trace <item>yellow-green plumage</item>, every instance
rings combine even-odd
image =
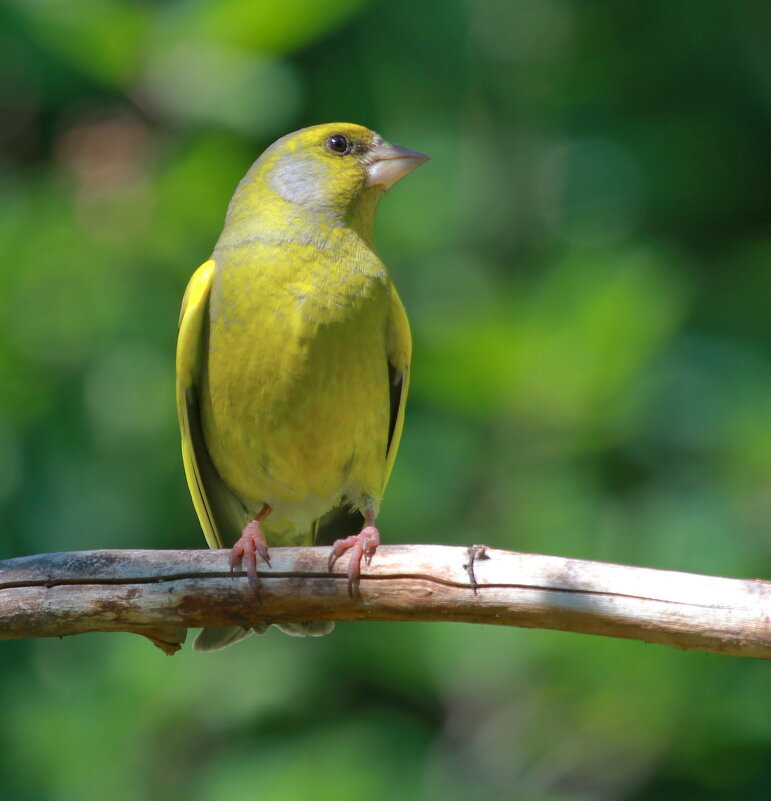
[[[195,506],[210,547],[225,547],[237,540],[242,529],[267,504],[271,509],[262,526],[269,545],[310,544],[315,521],[343,502],[376,515],[400,440],[411,348],[407,317],[385,268],[371,247],[374,209],[385,188],[426,158],[388,145],[367,129],[345,123],[306,128],[274,143],[250,169],[231,201],[224,229],[211,258],[192,277],[183,302],[177,353],[177,392],[185,470]],[[352,148],[346,155],[329,150],[330,136],[343,136]]]

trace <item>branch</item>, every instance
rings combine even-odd
[[[46,554],[0,561],[0,640],[76,634],[93,631],[127,631],[145,635],[169,654],[180,648],[188,627],[248,625],[257,621],[366,620],[454,621],[552,629],[635,639],[669,646],[751,657],[771,658],[771,581],[716,577],[489,549],[425,545],[381,546],[362,577],[358,597],[348,597],[344,558],[333,574],[327,570],[328,547],[272,548],[272,567],[264,566],[260,573],[261,597],[256,599],[243,572],[229,573],[226,551],[92,551]]]

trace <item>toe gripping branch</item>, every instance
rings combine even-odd
[[[257,554],[261,557],[267,565],[271,565],[267,542],[261,527],[261,522],[270,512],[270,507],[265,505],[259,514],[245,526],[239,539],[233,546],[230,553],[230,565],[231,571],[243,566],[246,571],[249,582],[256,596],[260,597],[257,567]]]
[[[332,572],[337,561],[346,551],[350,551],[347,574],[348,580],[348,593],[351,598],[358,594],[362,559],[369,565],[380,543],[380,534],[374,523],[374,517],[367,515],[367,525],[357,534],[338,540],[333,543],[328,565],[329,571]]]

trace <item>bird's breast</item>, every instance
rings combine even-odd
[[[237,258],[218,267],[212,290],[207,350],[203,380],[202,411],[205,438],[214,463],[224,480],[249,505],[267,503],[284,509],[286,516],[324,514],[343,494],[355,491],[378,495],[382,487],[388,428],[388,374],[385,343],[388,277],[373,253],[369,261],[349,263],[297,248],[284,248],[253,258]]]

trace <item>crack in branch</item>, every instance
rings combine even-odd
[[[480,591],[494,589],[512,590],[516,589],[616,599],[628,599],[653,602],[670,605],[719,610],[736,610],[736,607],[683,601],[602,590],[517,583],[464,583],[432,575],[408,573],[395,573],[387,575],[361,574],[361,581],[422,581],[452,588],[472,591],[475,595]],[[62,579],[43,579],[0,583],[0,590],[39,587],[50,589],[61,586],[84,586],[146,584],[160,584],[188,580],[199,580],[229,578],[247,578],[246,571],[225,571],[201,572],[195,571],[163,576],[97,577]],[[346,573],[291,571],[259,573],[260,582],[275,579],[327,579],[349,581]]]

